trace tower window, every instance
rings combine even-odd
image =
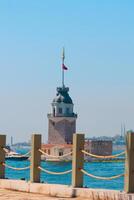
[[[59,108],[59,114],[62,114],[62,108]]]
[[[53,108],[53,115],[55,118],[55,108]]]
[[[69,114],[69,110],[70,112],[69,108],[66,108],[66,113]]]
[[[62,156],[63,155],[63,151],[60,151],[59,154],[59,156]]]

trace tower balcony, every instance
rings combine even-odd
[[[56,115],[55,113],[55,115],[51,113],[47,114],[48,119],[49,118],[54,117],[72,117],[77,118],[77,114],[73,113],[63,114],[58,114]]]

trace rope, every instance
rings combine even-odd
[[[28,159],[30,160],[31,159],[31,155]]]
[[[39,153],[40,152],[47,157],[58,158],[62,158],[72,154],[72,152],[67,153],[61,156],[50,155],[44,152],[43,150],[39,149]]]
[[[24,157],[30,154],[32,152],[30,151],[25,154],[21,155],[14,154],[16,155],[14,156],[19,158]],[[3,148],[3,150],[6,152],[4,153],[8,153],[6,148]]]
[[[88,151],[82,150],[82,154],[83,153],[89,156],[97,158],[115,158],[121,156],[119,155],[124,155],[125,153],[125,151],[124,151],[120,153],[115,155],[105,156],[97,155],[90,153],[86,152]]]
[[[10,169],[21,171],[19,170],[26,170],[30,168],[30,166],[25,167],[21,168],[18,168],[10,166],[4,163],[2,163],[2,165]]]
[[[72,170],[70,170],[62,172],[55,172],[49,171],[39,166],[38,169],[39,169],[44,172],[49,174],[56,175],[62,175],[67,174],[72,172]]]
[[[101,180],[111,180],[124,176],[124,174],[120,174],[115,176],[108,177],[104,177],[96,176],[92,174],[89,173],[83,169],[81,169],[81,172],[90,177],[95,178]]]

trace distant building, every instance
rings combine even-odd
[[[49,155],[56,156],[61,156],[70,152],[72,152],[73,145],[71,144],[43,144],[42,147],[43,151]],[[43,157],[42,155],[42,158],[46,159],[48,161],[60,161],[64,160],[68,161],[72,159],[72,156],[70,155],[66,157],[61,159],[62,158],[47,157]]]
[[[85,141],[84,149],[88,152],[96,155],[100,155],[107,156],[112,154],[112,141],[96,140],[87,140],[89,141]],[[70,152],[72,152],[73,146],[72,144],[43,144],[42,147],[43,151],[48,154],[54,156],[61,156]],[[47,158],[47,161],[56,161],[67,160],[67,161],[72,159],[72,155],[71,157],[70,155],[66,157],[61,159],[59,158]],[[92,160],[92,157],[86,156],[85,154],[85,160]]]
[[[107,156],[112,154],[112,145],[113,147],[112,142],[112,140],[87,140],[85,143],[85,150],[86,148],[89,152],[90,153],[97,155],[100,155]]]
[[[11,147],[13,144],[13,136],[11,136]]]

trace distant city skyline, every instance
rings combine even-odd
[[[61,86],[61,59],[62,47],[65,47],[66,58],[65,63],[68,67],[68,71],[65,72],[65,85],[70,88],[70,94],[74,103],[74,112],[78,113],[77,128],[77,132],[85,133],[87,137],[103,135],[110,136],[120,133],[121,124],[125,124],[126,130],[130,129],[134,129],[134,119],[133,115],[134,111],[134,80],[133,76],[134,72],[134,61],[133,57],[134,47],[134,2],[131,0],[108,1],[104,0],[100,1],[83,1],[77,0],[72,1],[32,0],[27,1],[7,0],[0,2],[0,22],[1,26],[0,37],[0,90],[1,94],[0,105],[0,132],[7,135],[8,143],[12,135],[15,142],[28,141],[33,131],[43,135],[43,140],[47,141],[48,128],[47,113],[50,113],[52,100],[56,93],[56,87]]]

